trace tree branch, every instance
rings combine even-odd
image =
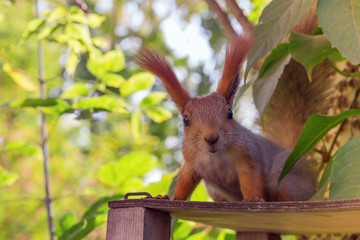
[[[217,16],[218,20],[224,31],[227,39],[230,40],[234,38],[237,35],[232,26],[227,16],[224,12],[220,7],[216,1],[217,0],[205,0],[208,4],[209,6],[212,10]]]
[[[51,194],[50,191],[49,168],[49,161],[48,144],[47,142],[48,136],[46,127],[47,125],[45,112],[41,111],[41,130],[42,142],[41,144],[44,161],[44,166],[45,190],[46,195],[45,198],[46,205],[48,218],[48,226],[50,235],[50,239],[53,240],[54,238],[53,214]],[[45,99],[46,97],[44,74],[43,54],[43,50],[41,40],[39,40],[37,44],[38,44],[38,50],[37,54],[38,58],[38,71],[40,86],[40,91],[41,99]],[[38,1],[34,0],[36,17],[40,17],[38,6]]]
[[[242,10],[236,2],[235,0],[226,0],[226,2],[230,10],[233,14],[237,20],[241,25],[243,27],[244,31],[248,33],[252,33],[253,29],[253,25],[252,24],[247,18],[244,14]]]

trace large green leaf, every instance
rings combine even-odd
[[[359,198],[360,196],[360,137],[358,137],[353,139],[348,142],[341,148],[338,151],[333,158],[332,170],[330,180],[329,199],[332,200],[342,199]]]
[[[7,143],[5,147],[7,151],[11,152],[13,154],[20,154],[24,156],[30,157],[40,155],[41,151],[40,146],[38,145],[30,144],[26,142],[17,140]]]
[[[78,82],[76,83],[75,83],[68,89],[63,92],[63,93],[59,96],[64,99],[68,99],[85,96],[89,94],[89,90],[85,83],[82,83]]]
[[[6,170],[1,166],[0,167],[0,187],[1,187],[13,184],[18,178],[19,177],[18,174],[13,173],[9,172]]]
[[[288,44],[281,44],[273,50],[271,54],[267,57],[262,66],[259,72],[259,76],[255,83],[254,82],[253,91],[254,101],[257,108],[261,117],[267,104],[276,88],[279,79],[283,72],[284,68],[289,62],[291,58],[289,52]]]
[[[116,49],[118,50],[112,50],[104,54],[91,54],[89,59],[87,62],[87,67],[90,72],[95,76],[99,78],[101,78],[105,73],[112,72],[117,72],[122,70],[125,66],[125,59],[124,55],[120,49]]]
[[[93,97],[85,99],[82,100],[77,103],[76,108],[86,110],[90,109],[99,110],[104,110],[108,111],[121,113],[126,112],[125,105],[123,101],[118,98],[106,95],[102,95],[104,96],[97,97]]]
[[[169,119],[172,117],[172,113],[169,110],[162,107],[153,107],[155,108],[146,109],[145,112],[147,116],[151,118],[154,122],[160,123]]]
[[[58,102],[58,100],[54,98],[41,99],[37,98],[27,98],[27,99],[19,101],[14,102],[10,104],[13,107],[44,107],[55,106]]]
[[[334,116],[330,116],[320,115],[316,114],[309,118],[305,125],[303,130],[300,135],[299,139],[295,147],[286,162],[282,172],[280,176],[279,181],[288,173],[289,173],[299,159],[306,153],[326,135],[328,131],[329,131],[347,118],[355,116],[360,116],[360,110],[356,109],[351,109]]]
[[[328,37],[334,47],[335,47],[347,58],[354,64],[360,64],[360,1],[356,0],[319,0],[317,7],[317,14],[320,26],[323,30],[324,34]]]
[[[37,86],[34,81],[30,79],[30,77],[21,70],[15,68],[8,63],[4,63],[3,67],[3,71],[9,75],[14,81],[17,84],[25,90],[29,91],[33,91],[37,89]]]
[[[121,85],[126,81],[123,77],[118,74],[112,73],[107,73],[101,77],[101,79],[107,86],[111,87],[120,88]]]
[[[264,10],[259,20],[259,22],[254,29],[254,39],[256,39],[255,43],[248,56],[248,61],[245,72],[245,76],[249,72],[250,68],[261,58],[277,46],[280,42],[292,29],[310,10],[315,0],[273,0]]]
[[[79,62],[79,58],[77,54],[72,50],[69,55],[67,61],[65,68],[69,75],[72,75],[74,73]]]
[[[336,49],[332,47],[330,42],[328,40],[324,35],[313,35],[313,36],[302,34],[298,34],[292,33],[290,39],[289,47],[291,55],[296,61],[300,63],[305,67],[309,79],[311,82],[311,77],[314,67],[325,60],[328,56],[336,51]]]
[[[153,92],[148,95],[148,96],[144,98],[140,104],[141,107],[146,108],[150,108],[155,106],[161,102],[162,100],[166,98],[167,94],[164,92]]]
[[[123,96],[127,96],[137,91],[151,88],[154,84],[155,79],[153,75],[149,73],[145,72],[141,73],[138,73],[133,75],[121,86],[120,91]]]
[[[149,172],[155,167],[156,161],[153,156],[147,153],[133,152],[127,155],[126,155],[116,162],[112,162],[105,165],[101,168],[99,172],[98,177],[101,181],[112,186],[122,186],[129,178],[140,177]]]

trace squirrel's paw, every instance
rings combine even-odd
[[[165,195],[161,196],[163,195],[160,195],[153,197],[153,199],[157,199],[170,200],[169,196],[167,195]]]
[[[251,197],[247,199],[244,198],[242,201],[243,202],[265,202],[263,198],[259,197]]]

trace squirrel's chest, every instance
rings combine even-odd
[[[226,152],[220,152],[215,154],[199,153],[197,155],[195,167],[195,170],[199,176],[207,182],[214,184],[221,187],[227,188],[237,184],[238,182],[237,172],[233,164],[233,160],[230,155]]]

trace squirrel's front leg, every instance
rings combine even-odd
[[[197,185],[200,181],[200,179],[189,164],[185,162],[183,166],[180,171],[177,181],[174,194],[172,199],[175,200],[186,200],[194,190]]]
[[[264,201],[264,175],[263,171],[262,166],[257,166],[251,155],[247,151],[243,151],[243,149],[239,149],[238,153],[240,157],[235,160],[235,167],[237,171],[239,184],[240,184],[240,188],[243,196],[243,201],[249,202],[253,202]]]

